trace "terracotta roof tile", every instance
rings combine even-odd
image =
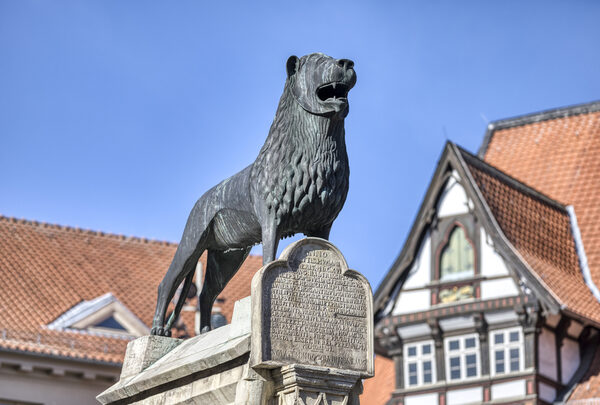
[[[554,199],[574,207],[581,233],[591,273],[595,283],[600,285],[600,176],[600,111],[595,111],[516,126],[494,131],[484,156],[485,161]]]
[[[476,183],[499,226],[506,237],[541,280],[568,309],[576,314],[600,323],[600,304],[595,298],[586,284],[581,270],[573,236],[569,215],[564,207],[500,172],[473,156],[463,151],[463,156]]]
[[[94,335],[73,331],[49,331],[45,326],[69,309],[84,300],[89,300],[110,292],[147,325],[151,324],[155,304],[157,287],[170,263],[176,248],[176,244],[98,232],[5,217],[0,216],[0,292],[0,347],[5,349],[40,353],[112,363],[121,363],[127,340]],[[251,277],[261,265],[261,257],[251,255],[222,294],[224,315],[230,322],[234,301],[249,295]],[[194,324],[194,312],[183,312],[182,317],[189,333],[193,334]],[[201,260],[205,266],[205,255]]]

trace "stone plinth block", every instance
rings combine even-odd
[[[144,370],[180,344],[183,340],[168,337],[148,335],[136,339],[128,343],[126,353],[120,378],[123,379],[138,374]]]
[[[255,368],[276,368],[292,364],[330,368],[354,372],[359,377],[365,378],[373,376],[373,317],[371,288],[365,277],[354,270],[350,270],[341,252],[331,242],[318,238],[305,238],[290,245],[281,255],[280,259],[265,266],[254,277],[252,283],[252,339],[251,366]]]
[[[319,405],[359,405],[359,396],[362,392],[362,385],[360,381],[360,373],[335,369],[312,366],[289,365],[272,371],[275,387],[275,395],[276,403],[285,405],[292,404]]]

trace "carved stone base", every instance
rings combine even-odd
[[[359,396],[362,392],[361,374],[357,372],[337,370],[321,367],[294,365],[288,365],[272,371],[273,379],[275,383],[275,394],[269,405],[295,405],[299,404],[310,405],[359,405]]]

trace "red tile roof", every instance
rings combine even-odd
[[[17,219],[0,216],[0,301],[0,348],[111,363],[121,363],[127,340],[72,331],[50,331],[45,326],[83,300],[89,300],[110,292],[146,324],[150,326],[154,310],[157,287],[173,256],[177,244],[123,236]],[[250,294],[250,280],[255,272],[261,265],[261,257],[250,256],[219,298],[226,299],[222,306],[223,313],[230,322],[234,301]],[[187,312],[182,314],[187,330],[194,333],[193,313]],[[201,260],[205,266],[205,256]]]
[[[591,319],[600,325],[600,304],[586,284],[581,270],[574,239],[569,215],[564,206],[547,198],[490,166],[464,151],[461,151],[463,157],[475,182],[503,233],[542,282],[566,308],[581,317]]]
[[[575,211],[590,269],[595,283],[600,286],[600,177],[600,111],[570,115],[566,110],[566,116],[499,129],[493,132],[484,156],[485,161],[563,204],[573,205]]]

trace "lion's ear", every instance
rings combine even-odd
[[[286,65],[287,73],[288,78],[294,74],[295,74],[298,68],[299,59],[297,56],[293,55],[288,58]]]

